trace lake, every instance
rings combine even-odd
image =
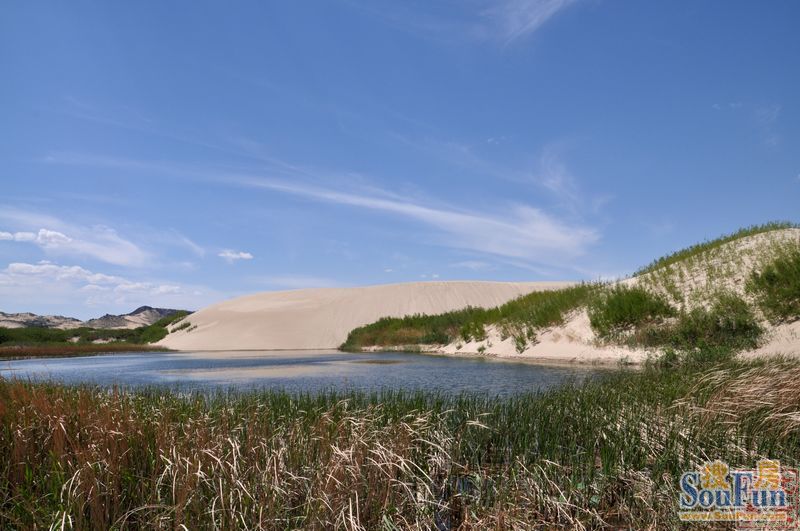
[[[138,352],[76,357],[16,360],[0,360],[0,377],[29,380],[50,380],[68,384],[118,385],[125,387],[162,386],[181,391],[197,391],[275,389],[296,393],[352,390],[369,392],[383,389],[412,390],[422,389],[449,393],[472,392],[502,396],[544,389],[572,379],[581,379],[598,374],[599,369],[584,367],[547,366],[526,362],[467,357],[451,357],[398,352],[364,353],[289,351],[237,352]]]

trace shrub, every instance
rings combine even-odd
[[[667,347],[666,353],[673,352],[665,361],[673,363],[674,351],[684,352],[694,362],[721,361],[739,350],[757,347],[764,331],[747,302],[734,293],[724,292],[717,294],[710,308],[699,307],[681,314],[677,319],[669,323],[653,323],[640,327],[629,339],[630,344],[653,347]]]
[[[477,321],[470,321],[461,327],[460,336],[464,341],[482,341],[486,339],[487,335],[483,324]]]
[[[800,247],[794,247],[780,253],[759,272],[754,272],[748,281],[747,290],[752,293],[763,312],[773,322],[791,321],[800,318]]]
[[[731,293],[720,293],[716,298],[710,309],[698,308],[682,315],[675,326],[672,335],[671,342],[674,346],[686,348],[708,348],[723,347],[733,349],[753,348],[757,345],[763,331],[751,309],[741,297]]]
[[[638,286],[629,287],[624,285],[618,285],[601,292],[590,301],[588,308],[591,326],[600,337],[611,337],[627,330],[655,322],[661,318],[675,316],[675,310],[660,296]]]
[[[192,326],[190,322],[188,321],[184,321],[169,332],[171,333],[180,332],[178,331],[184,330],[191,327]]]

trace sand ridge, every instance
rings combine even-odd
[[[297,350],[338,348],[353,329],[373,322],[383,317],[398,317],[420,313],[436,314],[472,306],[488,308],[497,306],[523,295],[536,291],[562,288],[574,284],[570,282],[494,282],[472,281],[435,281],[348,288],[321,288],[259,293],[222,302],[203,309],[185,318],[191,326],[170,334],[158,344],[178,350]]]

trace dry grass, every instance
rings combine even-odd
[[[143,352],[166,351],[170,349],[149,345],[142,345],[123,343],[108,343],[106,344],[51,344],[29,345],[0,346],[0,358],[10,359],[40,357],[65,357],[92,354],[99,354],[117,352]]]
[[[105,529],[442,529],[615,528],[661,529],[675,527],[676,482],[681,472],[712,456],[737,465],[752,465],[754,456],[765,455],[795,466],[800,460],[797,381],[800,369],[788,360],[780,371],[731,361],[715,367],[681,366],[668,371],[653,367],[503,400],[481,397],[410,394],[295,396],[271,392],[240,395],[182,396],[154,390],[126,393],[103,389],[0,381],[0,528]]]
[[[699,381],[691,394],[691,398],[681,402],[702,423],[717,423],[727,426],[738,426],[747,425],[756,431],[775,432],[784,437],[800,432],[800,369],[795,362],[786,360],[771,360],[768,364],[722,369],[710,372]]]

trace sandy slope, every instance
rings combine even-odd
[[[418,313],[435,314],[471,306],[482,307],[493,307],[532,291],[560,288],[570,284],[566,282],[532,282],[526,283],[474,282],[424,282],[352,288],[330,288],[261,293],[215,304],[186,317],[191,327],[168,335],[160,344],[170,348],[182,350],[302,349],[337,348],[352,329],[388,316],[403,316]]]
[[[211,306],[187,318],[197,329],[172,333],[161,344],[180,350],[297,349],[334,348],[341,344],[352,329],[375,321],[384,316],[401,316],[416,313],[439,313],[468,306],[493,307],[531,291],[561,287],[569,283],[430,282],[342,289],[321,289],[266,293],[236,299]],[[748,299],[744,289],[746,278],[774,253],[775,246],[800,244],[800,229],[785,229],[743,238],[656,272],[619,281],[625,284],[639,284],[663,294],[676,306],[687,308],[708,304],[711,295],[720,290],[732,291]],[[451,355],[479,355],[553,362],[610,363],[621,361],[637,363],[660,353],[605,344],[598,341],[591,328],[586,309],[572,312],[564,324],[538,333],[537,340],[519,353],[512,338],[504,338],[497,326],[489,326],[485,341],[424,346],[424,350]],[[765,322],[767,336],[761,348],[744,356],[784,354],[800,356],[800,321],[774,327]]]
[[[783,229],[742,238],[728,243],[716,249],[657,272],[620,280],[621,284],[640,285],[664,295],[674,305],[686,308],[707,305],[713,294],[721,290],[733,292],[745,298],[750,298],[745,291],[746,279],[781,246],[800,244],[800,229]],[[572,313],[564,324],[539,333],[536,342],[527,346],[521,353],[517,351],[513,339],[504,338],[496,326],[487,327],[487,340],[467,343],[459,341],[443,346],[431,345],[428,350],[444,354],[481,355],[551,362],[608,363],[624,362],[639,363],[651,356],[658,356],[661,352],[606,344],[598,341],[590,325],[587,311],[583,309]],[[775,326],[763,321],[767,334],[763,345],[755,351],[743,353],[745,357],[777,355],[800,356],[800,321]]]

